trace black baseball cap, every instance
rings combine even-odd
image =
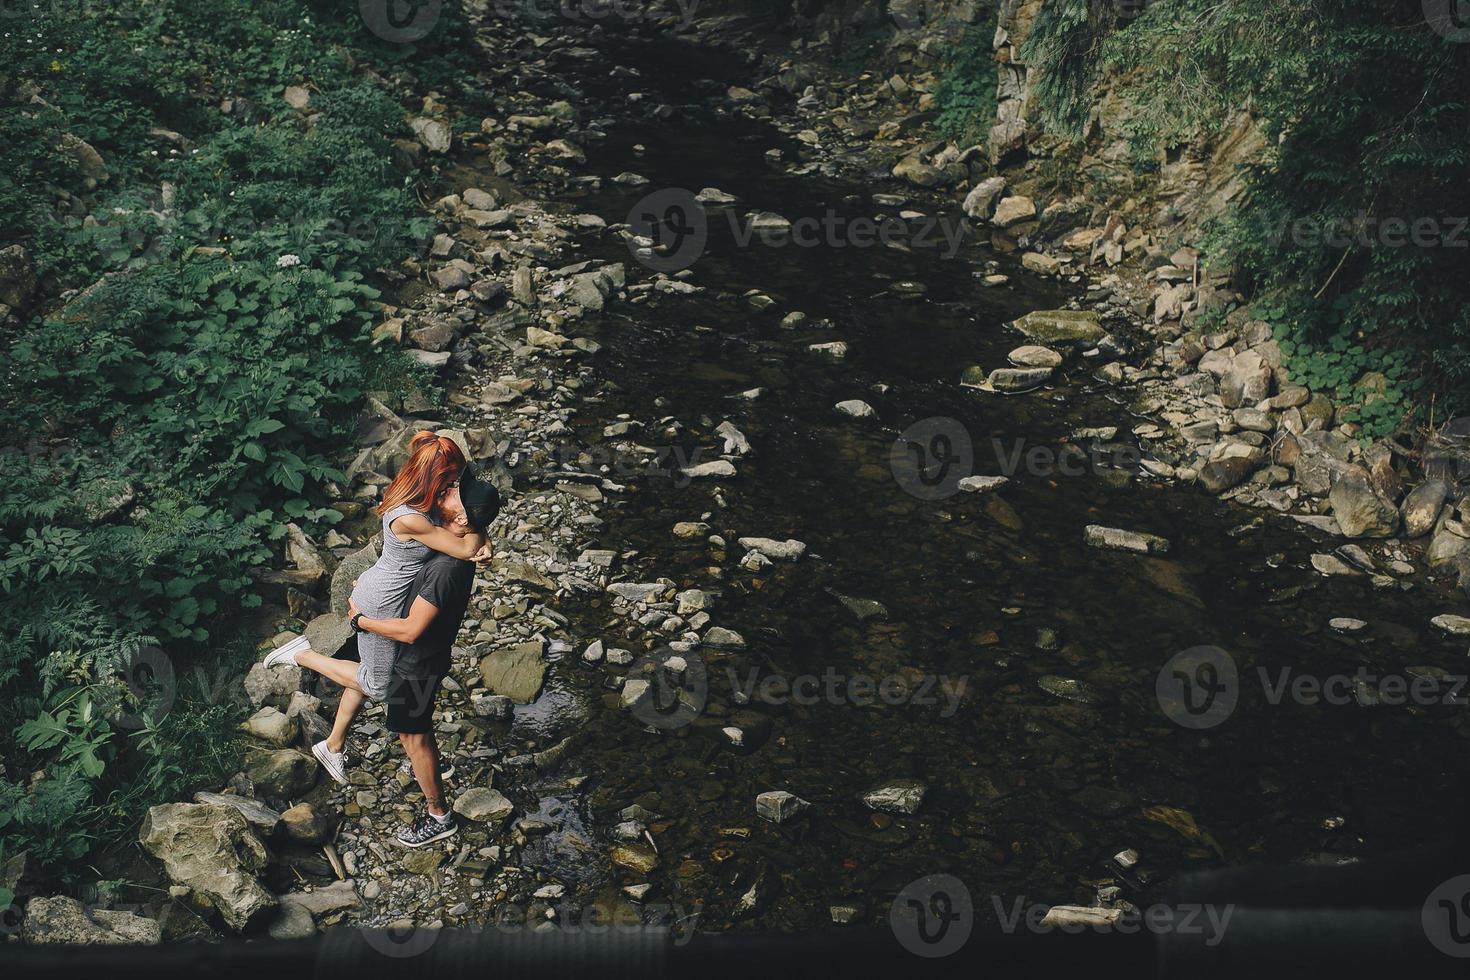
[[[501,494],[489,480],[471,463],[467,463],[458,483],[461,503],[464,508],[467,520],[475,530],[483,532],[499,513],[502,506]]]

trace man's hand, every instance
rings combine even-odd
[[[489,545],[487,544],[480,548],[473,557],[472,560],[479,565],[484,565],[493,560],[493,553]]]
[[[358,614],[359,610],[356,606],[354,601],[349,596],[348,603],[348,613],[347,613],[349,620],[354,616]]]

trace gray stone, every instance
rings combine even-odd
[[[1081,310],[1051,310],[1047,311],[1034,311],[1014,321],[1010,325],[1032,339],[1044,344],[1075,342],[1094,344],[1101,340],[1106,334],[1097,312]]]
[[[289,747],[296,738],[298,731],[296,720],[274,707],[266,706],[261,708],[241,725],[242,730],[251,736],[281,748]]]
[[[254,830],[265,838],[273,833],[281,821],[281,814],[257,800],[231,793],[214,793],[201,791],[194,794],[193,801],[201,804],[232,807],[241,813]]]
[[[741,537],[737,539],[740,546],[750,551],[758,552],[771,560],[795,562],[805,554],[807,546],[802,542],[792,538],[783,541],[762,537]]]
[[[1432,625],[1453,636],[1460,637],[1470,637],[1470,617],[1450,614],[1445,614],[1434,617],[1431,621]]]
[[[1443,480],[1430,480],[1413,489],[1404,499],[1401,506],[1404,533],[1411,538],[1419,537],[1430,533],[1435,527],[1450,489],[1448,482]]]
[[[542,686],[546,670],[546,664],[542,657],[542,643],[535,641],[497,650],[482,659],[479,668],[485,685],[492,693],[508,697],[517,703],[526,704],[534,701]]]
[[[1059,353],[1049,348],[1037,345],[1023,345],[1012,350],[1008,356],[1008,360],[1014,365],[1024,368],[1043,368],[1054,369],[1061,366],[1064,357]]]
[[[1144,554],[1167,554],[1170,547],[1168,540],[1155,535],[1096,525],[1088,525],[1084,531],[1084,542],[1089,546],[1109,550],[1118,550]]]
[[[493,824],[492,832],[497,831],[510,818],[514,811],[514,806],[500,791],[485,787],[473,787],[460,794],[453,804],[454,811],[469,820],[479,823]]]
[[[864,804],[874,810],[891,813],[911,815],[917,811],[922,802],[927,791],[927,787],[923,782],[913,779],[897,779],[884,783],[862,794],[861,799]]]
[[[1039,368],[1003,368],[992,371],[987,379],[989,386],[998,391],[1011,392],[1018,392],[1031,390],[1045,383],[1051,377],[1053,372],[1050,368],[1041,367]]]
[[[791,820],[810,807],[810,803],[793,794],[785,791],[767,791],[756,796],[756,812],[759,817],[778,824]]]
[[[1353,474],[1342,477],[1335,483],[1329,493],[1332,512],[1343,534],[1350,538],[1372,537],[1377,538],[1390,537],[1398,531],[1399,513],[1393,503],[1380,496],[1363,476]]]
[[[187,887],[215,907],[231,930],[242,931],[276,907],[278,901],[260,883],[256,876],[266,868],[269,853],[239,811],[230,807],[195,804],[166,804],[151,807],[140,828],[139,840],[144,849],[163,862],[170,879]]]
[[[265,797],[283,800],[298,798],[314,786],[318,777],[319,765],[314,758],[292,749],[280,749],[268,750],[259,749],[246,752],[245,771],[258,791]]]
[[[964,199],[962,206],[964,213],[972,219],[979,221],[988,220],[994,213],[998,201],[1006,186],[1006,178],[999,176],[994,176],[981,181],[972,188]]]
[[[1000,228],[1008,228],[1022,222],[1035,219],[1036,215],[1036,208],[1032,198],[1018,195],[1002,199],[997,206],[991,220],[994,225]]]
[[[34,945],[88,946],[93,945],[157,945],[163,936],[158,921],[123,911],[84,908],[77,900],[64,896],[32,898],[27,904],[21,932],[22,942]]]

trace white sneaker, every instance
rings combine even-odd
[[[339,784],[344,785],[348,783],[345,764],[345,751],[340,753],[331,751],[326,740],[313,744],[312,749],[313,755],[333,779]]]
[[[304,636],[300,636],[273,650],[264,660],[263,664],[267,667],[274,667],[286,665],[298,666],[296,658],[298,654],[309,649],[309,640]]]
[[[400,771],[410,779],[416,779],[413,766],[411,759],[405,757],[402,761],[399,767]],[[440,780],[447,780],[454,776],[455,768],[451,765],[441,770],[440,775]]]

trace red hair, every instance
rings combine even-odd
[[[383,494],[377,513],[384,514],[394,507],[405,504],[418,512],[427,513],[437,508],[440,497],[458,480],[467,463],[459,446],[452,440],[429,431],[420,431],[414,435],[409,444],[410,456]]]

